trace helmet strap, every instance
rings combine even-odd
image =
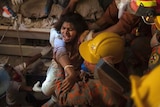
[[[136,15],[141,16],[147,16],[152,17],[156,15],[156,13],[154,9],[152,8],[148,8],[144,7],[142,3],[141,3],[136,13]]]

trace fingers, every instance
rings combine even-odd
[[[20,0],[20,4],[24,3],[23,2],[23,0]]]
[[[62,84],[62,88],[61,89],[62,91],[66,90],[69,85],[69,83],[67,82],[65,82],[65,79]]]
[[[64,81],[62,84],[62,86],[61,90],[64,92],[66,92],[70,90],[72,86],[72,84],[68,83],[70,82]]]
[[[16,5],[15,2],[15,0],[11,0],[12,4],[12,5]]]
[[[79,42],[82,43],[85,39],[89,32],[89,30],[86,30],[86,31],[82,33],[79,39]]]
[[[19,5],[23,3],[23,0],[11,0],[12,4],[15,5]]]

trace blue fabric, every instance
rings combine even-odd
[[[9,86],[10,79],[9,75],[5,69],[4,68],[0,68],[0,100],[5,94],[5,93]]]
[[[81,70],[86,71],[84,72],[89,72],[84,63],[81,65]]]

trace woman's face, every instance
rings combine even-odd
[[[61,33],[64,41],[66,42],[70,42],[76,37],[77,33],[73,25],[74,24],[72,24],[68,22],[64,22],[62,25],[61,29]]]

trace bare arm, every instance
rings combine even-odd
[[[43,56],[41,55],[43,54],[39,53],[35,55],[28,60],[26,62],[25,60],[26,66],[28,66],[37,60],[41,57]]]
[[[74,70],[74,66],[72,65],[70,60],[67,54],[65,55],[63,55],[63,56],[59,58],[59,62],[62,66],[63,67],[65,72],[67,73],[67,75],[63,81],[62,84],[62,89],[60,89],[64,92],[67,92],[68,91],[72,88],[75,83],[77,79],[77,75],[78,75],[76,71]]]
[[[32,87],[31,86],[21,85],[19,89],[19,91],[20,91],[33,92]]]
[[[33,56],[28,60],[24,63],[26,63],[26,68],[28,66],[43,56],[49,53],[51,49],[51,47],[49,46],[45,47],[44,47],[41,52]]]
[[[122,16],[120,20],[115,24],[109,27],[102,31],[98,32],[95,34],[94,33],[94,37],[100,33],[103,32],[113,32],[118,34],[121,35],[121,36],[127,34],[125,33],[129,33],[133,30],[132,29],[136,27],[140,21],[140,17],[130,14],[126,12],[122,15]]]
[[[66,8],[63,10],[62,15],[63,15],[69,12],[74,12],[74,11],[79,0],[70,0]]]
[[[118,11],[119,11],[115,3],[116,2],[112,2],[105,12],[101,19],[100,19],[95,23],[100,26],[101,26],[105,25],[106,29],[101,31],[94,34],[93,37],[95,37],[97,35],[102,32],[112,32],[116,33],[120,35],[123,35],[127,33],[130,33],[133,28],[139,23],[140,19],[140,17],[136,16],[126,12],[125,11],[119,20],[118,17]]]

